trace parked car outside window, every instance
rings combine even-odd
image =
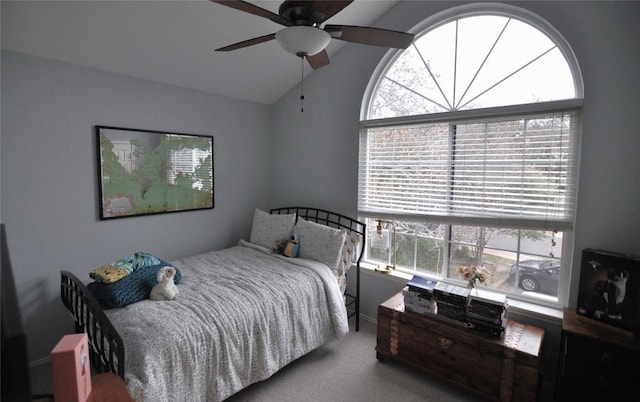
[[[513,284],[516,280],[516,276],[517,270],[517,286],[525,291],[546,293],[557,297],[560,269],[560,261],[548,259],[541,259],[539,260],[530,260],[522,261],[518,264],[513,264],[510,270],[509,283]],[[518,265],[518,270],[515,269]]]

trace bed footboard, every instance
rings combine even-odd
[[[76,333],[87,333],[89,346],[90,361],[97,373],[112,372],[124,379],[125,362],[124,357],[124,345],[120,336],[113,326],[97,301],[82,282],[74,275],[67,271],[61,271],[61,298],[64,305],[71,313],[74,320]]]
[[[345,293],[345,302],[347,309],[349,319],[355,316],[355,329],[359,332],[360,294],[360,262],[364,254],[366,238],[366,224],[353,218],[343,215],[322,209],[302,207],[286,207],[284,208],[277,208],[269,210],[271,214],[285,214],[296,213],[296,218],[301,217],[307,220],[328,226],[358,233],[362,236],[362,240],[356,264],[356,278],[355,293]],[[350,273],[347,273],[348,278]]]

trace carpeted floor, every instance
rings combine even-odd
[[[331,342],[292,363],[267,380],[253,385],[230,398],[228,402],[238,402],[249,401],[268,402],[277,401],[281,402],[294,401],[316,402],[325,401],[337,402],[344,401],[434,401],[442,402],[455,401],[476,401],[480,399],[468,393],[431,378],[425,374],[392,361],[380,362],[376,359],[376,325],[361,319],[360,332],[355,332],[352,325],[352,330],[343,340]],[[470,376],[474,370],[470,367]]]
[[[253,385],[231,397],[227,402],[289,402],[309,402],[406,401],[435,401],[439,402],[458,401],[479,401],[477,397],[432,378],[425,374],[392,361],[380,362],[376,359],[375,347],[376,343],[376,325],[361,319],[360,332],[355,332],[352,319],[350,332],[343,340],[330,342],[287,366],[267,380]],[[35,394],[52,394],[51,371],[48,364],[32,370],[32,388]],[[472,367],[469,375],[473,375]]]

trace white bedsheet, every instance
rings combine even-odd
[[[348,331],[347,313],[335,277],[329,268],[323,264],[308,260],[273,255],[261,247],[242,241],[236,247],[172,261],[182,272],[179,299],[171,302],[143,301],[121,309],[107,310],[107,314],[122,337],[125,345],[125,381],[136,402],[157,401],[220,401],[253,383],[266,379],[289,363],[335,337],[342,338]]]

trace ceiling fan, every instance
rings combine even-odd
[[[306,59],[312,68],[317,69],[329,64],[328,54],[325,49],[332,38],[345,41],[370,45],[405,49],[413,42],[414,34],[377,28],[345,25],[326,25],[322,28],[320,25],[352,3],[353,0],[343,1],[335,0],[327,1],[293,0],[286,0],[280,5],[278,14],[241,0],[210,0],[216,3],[268,19],[285,27],[278,32],[240,42],[217,49],[215,51],[230,51],[266,42],[274,39],[287,51],[299,57]]]

